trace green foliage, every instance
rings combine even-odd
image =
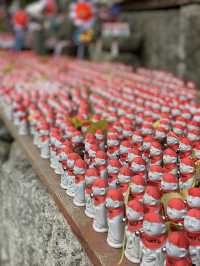
[[[102,121],[95,122],[91,122],[90,126],[88,127],[87,132],[95,133],[98,129],[100,129],[104,131],[107,129],[108,125],[107,121],[105,120],[100,120]]]

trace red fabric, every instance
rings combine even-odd
[[[124,213],[124,208],[120,207],[118,208],[108,208],[108,218],[111,219],[115,218],[115,217]]]
[[[179,144],[168,144],[168,147],[175,151],[176,152],[178,150],[179,146]]]
[[[158,236],[151,236],[147,235],[144,233],[142,233],[141,238],[143,243],[147,248],[152,249],[157,249],[163,246],[166,240],[166,236],[165,234]]]
[[[151,164],[155,164],[160,161],[162,161],[162,155],[157,155],[159,156],[151,156],[150,158]]]
[[[133,232],[135,232],[141,229],[142,227],[143,221],[142,220],[140,221],[129,221],[128,224],[128,231]]]
[[[122,193],[125,193],[127,191],[129,184],[127,183],[120,183],[120,189]]]
[[[177,169],[177,164],[175,163],[171,163],[169,164],[165,164],[163,168],[163,171],[166,173],[171,173],[172,170]]]
[[[129,153],[125,153],[120,155],[120,159],[123,163],[124,162],[127,160],[128,154]]]
[[[170,257],[168,256],[166,256],[166,266],[191,266],[192,264],[190,257],[182,258],[179,259]]]
[[[158,189],[160,190],[161,188],[161,182],[159,181],[154,181],[148,180],[147,183],[149,185],[154,186]]]
[[[108,182],[109,184],[113,182],[112,181],[116,180],[117,178],[118,180],[118,174],[109,174],[108,177]]]
[[[85,175],[76,175],[75,178],[75,182],[76,184],[82,182],[84,179],[85,181]]]
[[[146,204],[145,206],[144,204],[144,212],[147,213],[154,212],[158,212],[159,213],[161,209],[161,205],[151,206]]]
[[[194,177],[194,173],[190,173],[186,174],[181,174],[180,177],[180,181],[184,183],[185,182]]]
[[[49,136],[45,136],[47,135],[43,136],[40,137],[42,142],[46,142],[44,141],[49,140]]]
[[[200,232],[195,233],[189,232],[187,232],[187,236],[191,246],[200,246]]]
[[[28,23],[28,18],[27,13],[23,10],[20,10],[16,11],[16,12],[14,16],[14,22],[16,26],[26,27]]]
[[[179,156],[181,160],[182,159],[185,158],[192,157],[192,148],[190,151],[180,152]]]
[[[106,198],[106,196],[94,196],[93,201],[94,205],[97,206],[105,202]]]
[[[92,185],[88,186],[85,188],[85,193],[87,194],[91,194],[92,190]]]
[[[53,144],[51,144],[51,151],[52,151],[56,152],[57,150],[56,146]]]
[[[115,146],[113,147],[108,147],[108,154],[110,154],[110,155],[116,152],[117,151],[119,151],[119,146]]]
[[[54,14],[57,10],[57,6],[54,0],[47,0],[46,9],[47,10],[45,10],[47,15],[49,15]]]

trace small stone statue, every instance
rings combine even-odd
[[[92,193],[94,210],[94,214],[93,227],[96,232],[107,232],[108,230],[107,217],[106,200],[106,196],[108,185],[106,180],[101,178],[97,178],[93,183],[92,188]]]
[[[93,201],[91,196],[92,190],[92,186],[94,181],[99,178],[99,176],[98,172],[96,168],[89,168],[86,170],[85,177],[85,203],[86,201],[85,212],[86,216],[88,216],[90,218],[94,218],[94,210]]]
[[[164,266],[164,262],[165,258],[163,251],[163,248],[165,245],[167,235],[166,234],[166,227],[165,223],[160,215],[161,214],[151,212],[147,213],[144,217],[143,224],[142,228],[143,232],[141,235],[142,247],[142,260],[140,266]]]
[[[200,209],[190,209],[184,218],[184,227],[187,234],[187,237],[189,241],[189,251],[192,261],[192,262],[195,266],[200,265]]]
[[[125,255],[127,259],[134,263],[139,263],[141,259],[142,252],[140,238],[140,230],[142,226],[144,214],[144,207],[142,203],[141,203],[136,199],[132,199],[134,200],[129,201],[126,209],[126,216],[128,220],[128,224],[126,230],[126,239],[127,239],[125,251]]]
[[[108,230],[107,243],[112,247],[117,248],[121,248],[123,244],[124,234],[124,230],[125,224],[123,220],[124,218],[124,200],[123,195],[120,190],[121,189],[110,189],[107,194],[106,199],[106,206],[108,211],[107,215],[108,223]]]
[[[187,203],[189,208],[192,209],[190,208],[200,209],[200,187],[192,187],[194,188],[190,188],[188,191],[187,196]]]
[[[189,241],[187,238],[186,234],[185,234],[181,231],[173,231],[175,232],[171,232],[168,236],[166,244],[166,266],[192,266],[192,262],[189,253]]]
[[[81,206],[85,206],[85,178],[86,168],[86,164],[83,159],[78,159],[77,161],[76,159],[73,170],[73,174],[75,175],[75,192],[73,202],[75,205],[81,207]]]

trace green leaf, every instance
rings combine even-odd
[[[90,121],[88,120],[83,120],[76,118],[78,117],[74,117],[70,119],[73,125],[77,128],[81,127],[85,125],[89,125],[90,123]]]
[[[5,74],[5,75],[10,73],[10,71],[11,73],[14,68],[14,64],[10,64],[6,65],[2,70],[2,73]]]
[[[124,236],[122,248],[120,260],[119,260],[118,264],[119,266],[122,262],[124,257],[126,242],[126,236],[125,232],[126,228],[124,231]],[[130,191],[130,184],[129,186],[124,197],[124,201],[125,207],[126,209],[129,201]]]
[[[94,133],[99,129],[103,130],[103,131],[107,130],[108,126],[108,124],[106,120],[100,120],[102,121],[95,122],[91,122],[91,123],[86,132],[88,133],[89,132]]]

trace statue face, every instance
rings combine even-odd
[[[188,250],[183,248],[180,248],[174,245],[168,241],[167,240],[166,246],[166,250],[168,255],[172,257],[178,258],[182,258],[186,256],[187,256],[188,252]]]
[[[77,175],[81,175],[85,174],[85,169],[77,167],[76,165],[73,170],[74,174]]]
[[[147,193],[145,193],[143,198],[144,204],[146,204],[152,206],[158,205],[160,202],[160,201],[152,197],[152,196]]]
[[[186,209],[179,210],[168,207],[167,208],[167,214],[170,219],[174,220],[178,220],[182,219],[185,215],[187,211]]]
[[[152,146],[150,149],[150,154],[154,156],[157,156],[161,154],[163,152],[161,150],[156,148]]]
[[[166,227],[164,223],[154,223],[144,220],[143,225],[143,229],[146,234],[152,236],[160,235],[166,232]]]
[[[200,220],[197,219],[193,217],[189,216],[186,215],[184,219],[184,227],[185,227],[187,231],[192,232],[199,232],[200,230]]]
[[[194,167],[192,166],[181,163],[180,164],[180,172],[183,173],[193,173],[194,171]]]
[[[120,201],[115,200],[115,201],[111,198],[106,198],[106,207],[109,208],[118,208],[123,205],[122,204]]]
[[[157,181],[161,180],[162,176],[162,173],[156,172],[152,172],[150,171],[148,175],[149,180],[153,181]]]
[[[137,212],[131,208],[129,207],[127,207],[126,212],[127,219],[130,221],[138,221],[143,219],[143,213]]]
[[[167,144],[178,144],[178,142],[177,138],[170,136],[168,136],[167,139]]]
[[[145,170],[145,166],[143,165],[138,164],[134,162],[132,162],[131,167],[131,168],[134,172],[138,172],[139,171],[140,172]]]
[[[183,143],[180,143],[179,146],[180,151],[190,151],[191,150],[191,146]]]
[[[144,192],[145,188],[144,186],[135,184],[133,183],[131,183],[130,188],[132,193],[140,193]]]
[[[102,159],[96,157],[95,160],[96,165],[105,165],[106,164],[106,160]]]
[[[162,180],[161,183],[161,189],[165,191],[173,191],[178,189],[178,183],[172,183],[166,182]]]
[[[75,161],[73,160],[69,160],[68,158],[67,162],[67,166],[70,168],[73,168]]]
[[[200,208],[200,197],[188,196],[187,198],[187,202],[190,207],[193,208]]]
[[[120,170],[116,167],[114,167],[110,165],[108,165],[107,169],[109,174],[117,174],[119,171]]]
[[[177,157],[173,157],[166,154],[164,154],[163,157],[163,162],[166,164],[172,163],[176,163],[177,161]]]

